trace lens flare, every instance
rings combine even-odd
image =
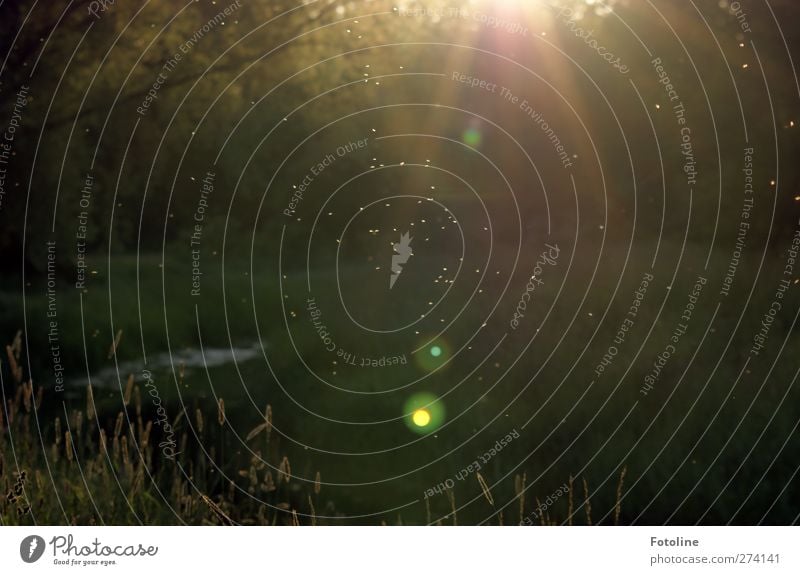
[[[431,372],[438,369],[447,369],[451,355],[451,348],[449,342],[442,337],[428,339],[425,343],[421,342],[417,352],[413,356],[413,360],[415,365],[426,372]]]
[[[445,411],[442,403],[437,396],[430,393],[423,392],[415,394],[406,401],[404,408],[404,417],[407,427],[413,432],[424,435],[433,432],[441,426],[445,418]]]
[[[431,416],[429,412],[425,409],[418,409],[413,413],[412,418],[413,423],[419,427],[426,427],[431,421]]]
[[[481,143],[482,139],[482,134],[478,129],[474,128],[469,128],[463,132],[462,137],[462,141],[469,146],[475,148],[479,147]]]

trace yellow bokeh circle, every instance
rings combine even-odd
[[[425,409],[419,409],[413,412],[412,417],[413,423],[419,427],[424,427],[428,425],[431,420],[431,416],[429,412]]]

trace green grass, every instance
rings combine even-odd
[[[207,402],[199,403],[191,416],[188,408],[164,423],[148,405],[151,395],[131,378],[123,396],[124,409],[115,412],[110,401],[98,400],[94,391],[86,388],[85,409],[73,408],[66,417],[58,408],[60,399],[22,380],[15,368],[21,354],[19,338],[9,348],[9,361],[0,366],[14,383],[3,397],[5,409],[0,411],[0,482],[5,496],[0,502],[0,525],[52,524],[162,525],[169,524],[208,525],[311,525],[340,524],[335,504],[327,498],[320,473],[308,474],[308,465],[285,456],[273,434],[271,406],[245,439],[253,454],[245,453],[229,431],[227,407],[218,405],[215,411]],[[556,524],[555,507],[541,502],[524,491],[524,477],[514,476],[515,502],[506,512],[489,513],[495,523]],[[448,506],[438,515],[431,515],[431,504],[425,505],[426,524],[459,524],[455,493],[449,489],[444,496]],[[579,517],[591,524],[591,507],[574,512],[572,494],[557,503],[567,511],[570,524]],[[421,522],[422,516],[374,516],[366,523]],[[296,478],[291,469],[303,469],[313,480]],[[491,491],[482,485],[485,497],[491,502]]]
[[[8,361],[2,366],[9,413],[0,429],[0,486],[12,491],[19,471],[26,470],[26,495],[38,523],[202,523],[206,522],[275,523],[299,523],[468,523],[478,521],[511,524],[529,516],[554,490],[572,473],[578,481],[572,514],[566,496],[555,502],[536,522],[587,521],[585,499],[592,501],[596,520],[627,522],[646,510],[641,522],[662,522],[674,509],[669,506],[692,490],[701,507],[719,497],[706,521],[727,520],[753,490],[748,505],[736,521],[757,521],[792,473],[792,464],[781,457],[759,484],[755,483],[776,454],[776,441],[789,437],[794,419],[786,414],[797,394],[791,392],[775,420],[769,421],[792,378],[791,362],[780,361],[760,390],[772,358],[751,362],[749,373],[733,387],[745,358],[729,356],[717,366],[701,359],[720,356],[740,310],[730,305],[722,307],[699,360],[677,384],[699,344],[717,296],[712,290],[653,394],[640,398],[641,380],[668,338],[684,303],[686,285],[676,285],[659,322],[643,314],[614,364],[575,407],[591,378],[592,369],[608,347],[638,280],[635,274],[622,286],[604,326],[571,376],[556,390],[595,328],[587,312],[599,315],[615,287],[614,268],[601,266],[592,295],[557,352],[544,364],[551,347],[535,344],[491,393],[486,390],[517,357],[506,345],[456,392],[449,392],[476,365],[474,361],[453,363],[418,389],[444,396],[451,430],[414,446],[364,458],[324,454],[325,449],[360,452],[392,447],[412,439],[402,420],[380,426],[368,433],[314,418],[287,398],[287,392],[310,409],[332,417],[372,420],[399,417],[406,397],[403,393],[345,397],[308,375],[285,336],[277,286],[269,277],[256,276],[255,291],[265,303],[259,322],[272,365],[284,388],[277,385],[260,357],[233,367],[152,369],[181,453],[175,462],[165,458],[158,444],[155,408],[138,374],[118,433],[116,429],[128,374],[123,372],[121,388],[95,387],[92,410],[87,407],[85,383],[62,398],[51,391],[44,377],[42,403],[35,412],[22,384],[29,378],[12,374]],[[119,258],[113,280],[114,328],[124,330],[117,357],[120,362],[141,357],[134,258]],[[526,428],[523,441],[514,442],[481,473],[501,511],[490,504],[474,476],[430,500],[421,500],[422,492],[447,478],[513,427],[519,428],[538,408],[540,415]],[[179,269],[173,265],[165,284],[169,313],[169,342],[172,349],[199,348],[193,305]],[[83,302],[91,371],[113,365],[107,354],[114,334],[109,325],[107,291],[93,288]],[[231,266],[226,279],[233,340],[248,344],[254,340],[249,268]],[[331,358],[310,330],[303,331],[305,282],[289,274],[284,285],[290,308],[299,310],[289,323],[310,364],[329,375]],[[221,297],[217,280],[204,281],[201,318],[204,345],[227,346],[223,306],[206,304]],[[59,322],[70,332],[62,340],[75,377],[85,382],[82,339],[72,331],[81,320],[71,303],[59,304]],[[334,381],[350,389],[377,391],[402,383],[388,371],[342,370]],[[166,351],[162,302],[143,301],[142,325],[149,355]],[[585,285],[574,282],[547,322],[561,331],[571,322]],[[160,257],[142,259],[142,294],[161,294]],[[757,328],[758,313],[748,313],[730,349],[747,349],[749,337]],[[797,514],[790,488],[767,522],[781,523]],[[271,403],[278,432],[245,439],[249,431],[264,423],[264,406]],[[417,499],[418,503],[395,512],[353,519],[323,519],[366,512]],[[769,337],[776,344],[788,336],[787,350],[799,343],[785,323],[776,323]],[[324,484],[378,481],[434,461],[403,479],[355,487]],[[0,511],[4,523],[32,522],[32,516],[16,517],[16,506],[6,501]],[[28,339],[36,350],[33,320],[44,316],[42,304],[31,301]],[[488,324],[483,340],[494,342],[508,329],[502,320]],[[621,513],[616,510],[618,475],[628,466]],[[767,309],[769,289],[756,292],[750,310]],[[625,375],[630,359],[652,326],[652,332],[633,369]],[[612,437],[612,432],[638,398],[636,414]],[[285,456],[295,473],[288,481],[277,479]],[[646,304],[649,314],[665,293],[654,287]],[[216,397],[225,399],[226,425],[218,424]],[[681,470],[657,501],[651,500],[679,465]],[[541,298],[548,302],[559,286],[555,281],[544,286]],[[686,504],[676,520],[694,520],[696,510]],[[66,447],[67,418],[75,451],[70,461]],[[724,452],[719,451],[740,419],[743,423]],[[24,363],[21,341],[11,346],[18,362]],[[529,320],[538,324],[545,312],[538,307]],[[529,488],[522,497],[517,483],[526,476]],[[323,480],[319,494],[312,480],[320,470]],[[233,434],[234,430],[261,459],[254,457]],[[713,428],[704,430],[727,397]],[[542,367],[542,372],[526,391],[521,388]],[[634,253],[631,261],[647,261],[646,254]],[[763,440],[747,454],[769,422]],[[498,419],[481,434],[475,433],[498,415]],[[106,434],[108,451],[101,448],[101,431]],[[195,435],[200,410],[204,429]],[[301,438],[312,450],[285,438]],[[265,499],[270,505],[255,503],[248,495]],[[481,360],[488,349],[470,351]],[[546,437],[547,442],[533,454],[531,449]],[[460,455],[436,460],[453,449]],[[586,479],[589,491],[577,495]],[[441,360],[452,351],[444,344]],[[77,294],[63,293],[61,303]],[[619,249],[608,258],[620,261]],[[742,275],[740,290],[750,284]],[[521,342],[508,340],[518,350]]]

